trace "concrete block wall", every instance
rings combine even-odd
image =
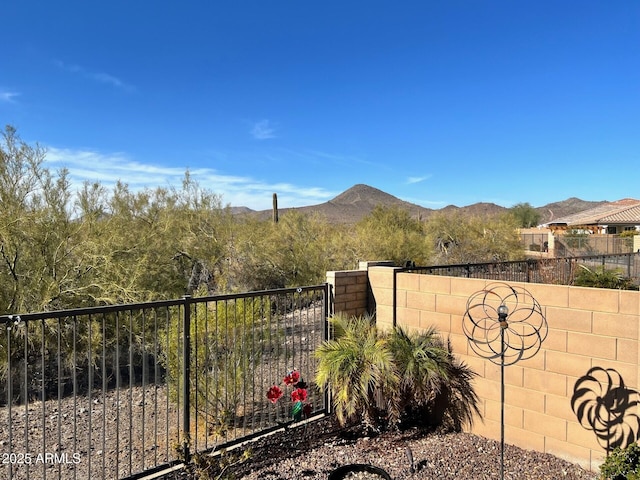
[[[348,316],[359,316],[363,315],[367,312],[368,300],[368,281],[367,270],[356,270],[352,271],[333,271],[327,272],[327,282],[329,285],[331,298],[330,307],[330,314],[342,313]]]
[[[579,405],[595,407],[597,398],[615,390],[619,394],[615,404],[622,406],[625,395],[631,402],[639,400],[640,380],[639,362],[640,292],[509,282],[511,286],[526,288],[540,304],[548,323],[549,333],[536,357],[505,367],[505,442],[524,448],[550,453],[596,472],[606,456],[605,441],[599,441],[585,414],[579,419],[575,411]],[[481,400],[482,419],[475,422],[472,432],[489,438],[500,439],[500,367],[476,355],[471,349],[462,329],[462,321],[469,297],[493,282],[486,280],[399,273],[396,279],[397,324],[422,330],[434,325],[442,335],[451,339],[455,354],[478,374],[474,386]],[[376,303],[377,322],[383,329],[393,326],[394,268],[373,266],[368,269],[369,286]],[[640,407],[632,403],[616,415],[626,416],[621,425],[610,425],[609,438],[628,433],[639,434],[635,415],[640,415]]]

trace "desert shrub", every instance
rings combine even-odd
[[[234,237],[228,248],[228,260],[221,274],[221,290],[232,291],[246,291],[319,284],[325,280],[327,271],[351,268],[355,266],[355,257],[348,245],[350,238],[340,226],[331,225],[322,217],[315,215],[305,215],[296,211],[289,211],[280,215],[278,223],[250,218],[238,220],[234,228]]]
[[[434,328],[419,332],[410,332],[398,326],[389,333],[379,332],[375,325],[375,318],[370,316],[348,318],[339,314],[331,320],[334,331],[334,338],[323,343],[315,352],[319,362],[315,381],[320,387],[331,386],[332,399],[338,420],[342,425],[348,421],[362,421],[368,426],[376,428],[416,425],[421,426],[433,426],[446,424],[450,428],[460,430],[463,424],[471,424],[474,414],[480,414],[477,407],[478,399],[471,385],[474,374],[466,365],[457,361],[453,355],[450,344],[443,341]]]
[[[579,286],[614,289],[637,290],[638,286],[633,283],[633,280],[623,274],[621,270],[617,269],[607,269],[604,267],[598,267],[593,269],[581,264],[574,281],[574,285]]]
[[[514,217],[508,214],[489,216],[468,216],[457,213],[450,214],[438,213],[431,216],[425,226],[427,236],[435,251],[431,264],[455,264],[519,260],[524,258],[524,250]]]
[[[409,259],[419,264],[426,264],[432,256],[432,249],[425,236],[424,229],[424,223],[420,220],[411,216],[410,212],[397,206],[386,207],[378,205],[369,215],[358,222],[355,229],[356,235],[355,247],[358,258],[366,260],[389,260],[400,266]]]
[[[259,338],[262,331],[260,324],[269,308],[268,300],[257,301],[253,298],[239,298],[237,299],[210,303],[200,302],[195,304],[190,325],[191,350],[190,365],[192,388],[191,404],[196,411],[200,421],[206,422],[212,434],[223,436],[239,414],[243,398],[251,398],[254,394],[254,385],[255,369],[262,359],[262,343]],[[160,343],[163,349],[163,360],[170,382],[170,397],[177,402],[182,394],[183,383],[182,370],[183,365],[182,354],[182,325],[180,321],[170,325],[162,337]]]
[[[609,454],[605,461],[600,467],[601,480],[636,480],[640,479],[640,447],[636,441],[623,448],[618,447]]]

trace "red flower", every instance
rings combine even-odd
[[[294,402],[300,401],[303,402],[307,399],[307,393],[306,389],[300,388],[296,388],[291,394],[291,401]]]
[[[283,395],[282,391],[277,385],[273,385],[268,391],[267,393],[267,397],[272,403],[276,403]]]
[[[300,374],[297,370],[293,370],[286,376],[285,376],[283,380],[286,385],[294,385],[298,382],[300,378]]]
[[[303,410],[303,414],[305,418],[309,418],[310,414],[311,416],[312,408],[312,404],[308,403],[304,405]]]

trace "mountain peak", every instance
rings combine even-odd
[[[330,203],[341,205],[357,205],[368,204],[366,205],[390,204],[405,203],[396,197],[371,186],[363,184],[357,184],[330,200]]]

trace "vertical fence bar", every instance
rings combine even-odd
[[[153,465],[158,466],[158,453],[159,449],[158,438],[158,394],[159,372],[159,361],[154,361],[154,392],[153,399],[154,417],[154,460]],[[159,358],[158,337],[158,311],[154,307],[153,311],[154,331],[154,344],[153,351],[155,359]],[[167,397],[169,396],[169,392],[167,392]]]
[[[62,442],[61,421],[62,423],[62,404],[63,388],[62,365],[61,351],[62,337],[62,329],[61,318],[58,316],[57,323],[57,348],[58,370],[58,400],[57,423],[57,442],[58,450],[61,450]],[[58,478],[61,478],[61,463],[58,463]]]
[[[25,429],[24,433],[25,443],[25,452],[29,452],[29,393],[28,358],[28,354],[29,322],[24,322],[24,341],[23,345],[24,365],[24,390],[25,422]],[[29,480],[31,465],[27,464],[26,466],[27,474],[27,478]]]
[[[170,391],[171,385],[167,385],[167,394],[165,398],[165,439],[165,457],[169,460],[169,441],[170,437],[169,426],[169,403]],[[165,309],[165,327],[167,334],[165,338],[165,346],[166,352],[169,352],[169,339],[170,335],[168,333],[170,330],[170,308]]]
[[[72,368],[73,396],[73,453],[77,452],[77,434],[78,430],[77,425],[77,416],[78,412],[77,407],[77,396],[78,392],[77,383],[77,373],[78,369],[77,354],[77,318],[74,314],[73,319],[73,364]],[[77,465],[74,464],[73,468],[74,472],[73,478],[77,478]]]
[[[323,341],[330,340],[329,317],[329,308],[333,308],[329,303],[331,298],[330,293],[331,285],[328,283],[324,283],[324,296],[322,304],[322,313],[321,311],[323,322]],[[329,387],[324,388],[324,407],[327,413],[330,414],[332,410],[331,407]],[[394,293],[394,299],[395,297],[395,291]],[[394,316],[395,318],[395,311]],[[395,272],[394,275],[395,278]]]
[[[195,416],[193,439],[193,451],[198,452],[199,430],[199,397],[198,392],[200,387],[199,382],[199,370],[198,357],[199,337],[198,339],[199,327],[198,303],[194,303],[194,311],[192,316],[190,322],[194,324],[194,331],[195,335],[194,342],[189,347],[191,351],[189,357],[193,358],[194,366],[194,375],[192,381],[193,391],[196,392],[193,399],[193,409]]]
[[[13,452],[13,446],[12,405],[13,401],[12,394],[13,381],[12,374],[12,362],[11,339],[11,330],[12,328],[11,323],[7,323],[6,333],[7,331],[7,358],[8,362],[7,371],[7,395],[8,417],[8,429],[9,435],[8,444],[9,452]],[[9,480],[13,479],[13,466],[10,461],[8,465],[9,473]]]
[[[129,442],[128,461],[128,475],[131,476],[132,472],[132,458],[133,436],[133,403],[132,399],[133,391],[134,369],[134,360],[133,331],[133,314],[132,310],[129,310],[129,332],[128,343],[129,355],[128,359],[129,363],[129,382],[127,395],[128,403],[128,415],[129,419],[128,438]]]
[[[102,476],[105,477],[106,467],[106,392],[107,386],[106,363],[106,341],[107,337],[106,332],[106,314],[102,313],[102,336],[101,340],[102,344],[102,393],[102,452]]]
[[[88,403],[88,433],[87,464],[87,478],[92,478],[91,472],[92,450],[92,423],[93,411],[92,407],[93,373],[93,343],[92,324],[93,322],[91,314],[88,317],[88,348],[87,352],[88,376],[88,389],[87,393]]]
[[[116,381],[116,475],[119,476],[120,468],[120,401],[121,380],[120,363],[120,316],[117,311],[115,315],[116,325],[116,351],[115,355]]]
[[[142,411],[141,418],[143,419],[141,428],[142,450],[141,452],[142,468],[143,472],[146,467],[146,460],[145,456],[146,446],[146,394],[148,378],[147,377],[148,374],[147,369],[147,345],[146,318],[146,310],[141,310],[142,332],[141,336],[142,340],[142,394],[142,406],[141,404]]]
[[[183,455],[185,463],[190,461],[190,406],[190,342],[190,329],[191,311],[190,313],[191,303],[189,294],[183,297],[184,302],[183,307],[183,369],[182,373],[183,377],[183,437]]]

